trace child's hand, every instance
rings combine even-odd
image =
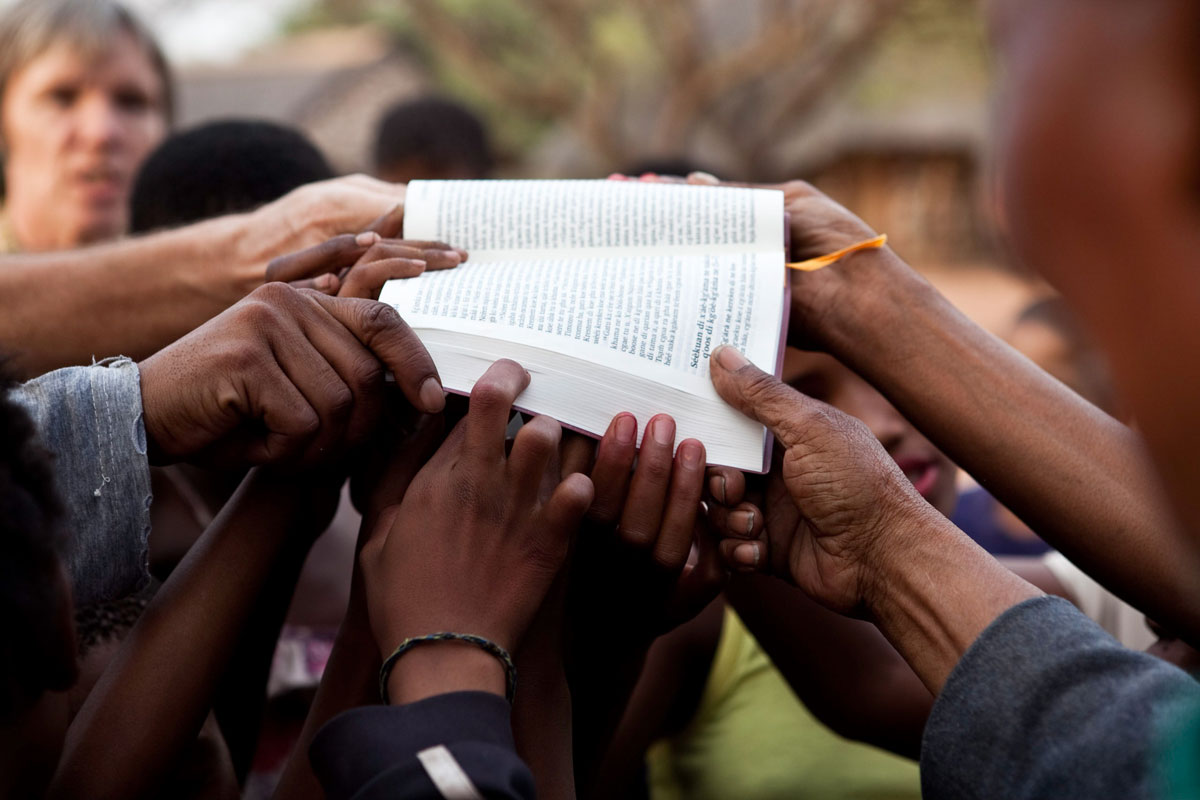
[[[496,361],[473,387],[468,414],[414,479],[400,504],[385,511],[360,556],[372,629],[381,652],[386,655],[404,639],[444,631],[482,635],[510,651],[515,651],[566,557],[570,538],[592,500],[592,481],[578,473],[560,481],[554,458],[562,431],[556,421],[538,416],[522,428],[507,455],[505,435],[513,401],[528,386],[529,374],[513,361]],[[438,644],[429,648],[456,647],[452,644]]]
[[[347,234],[335,237],[319,245],[274,259],[267,267],[267,281],[287,281],[299,288],[312,288],[330,295],[376,299],[386,280],[416,277],[427,269],[434,270],[454,268],[467,259],[466,252],[443,243],[385,238],[374,230],[355,235]]]
[[[592,473],[595,495],[573,563],[571,612],[576,616],[574,630],[588,630],[588,636],[610,644],[614,638],[635,648],[646,647],[656,637],[692,618],[718,594],[725,578],[714,538],[709,534],[700,504],[705,472],[705,449],[699,441],[689,439],[682,442],[672,458],[676,422],[666,414],[651,418],[639,452],[636,448],[637,422],[630,413],[615,417],[599,446]],[[694,543],[698,557],[694,563],[688,564]]]

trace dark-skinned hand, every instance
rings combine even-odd
[[[765,510],[745,501],[745,480],[732,470],[709,471],[709,516],[726,539],[720,543],[721,554],[733,569],[765,571],[792,583],[834,612],[862,615],[872,594],[878,594],[874,565],[885,556],[896,531],[919,529],[921,518],[940,515],[925,502],[864,424],[824,403],[805,396],[749,363],[737,350],[724,345],[712,353],[711,374],[718,393],[736,409],[765,425],[776,438],[776,460],[766,485]]]
[[[144,419],[149,451],[156,464],[193,459],[224,465],[283,463],[308,466],[334,462],[369,435],[382,411],[385,372],[391,372],[400,391],[414,408],[431,414],[441,411],[445,401],[435,365],[414,333],[390,306],[371,300],[329,297],[311,290],[297,290],[283,283],[270,283],[140,364]]]
[[[615,416],[597,449],[591,475],[596,495],[584,522],[573,563],[570,605],[573,631],[588,631],[588,640],[627,644],[632,651],[648,647],[653,639],[697,615],[719,592],[726,574],[701,509],[705,459],[704,446],[694,438],[682,441],[673,456],[676,426],[672,417],[659,414],[650,420],[639,451],[637,444],[637,422],[631,413]],[[688,564],[694,544],[699,558]]]
[[[578,472],[560,481],[555,455],[562,434],[558,422],[537,416],[523,427],[507,453],[505,434],[514,401],[529,383],[529,374],[513,361],[501,360],[492,365],[472,389],[469,411],[411,483],[400,504],[384,511],[360,557],[372,629],[382,654],[386,655],[405,638],[446,631],[480,635],[515,653],[567,556],[571,537],[592,500],[592,483]],[[402,683],[426,657],[405,655],[397,665],[396,680]],[[427,652],[469,657],[451,642],[421,648]],[[397,693],[410,698],[422,692]]]

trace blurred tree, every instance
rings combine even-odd
[[[566,124],[602,168],[619,169],[646,157],[695,156],[719,161],[726,170],[750,178],[772,178],[781,167],[775,144],[795,134],[824,97],[870,52],[872,43],[907,0],[509,0],[406,0],[402,3],[367,0],[318,0],[303,18],[307,24],[374,21],[388,25],[422,53],[446,88],[490,109],[509,144],[526,145],[553,123]]]

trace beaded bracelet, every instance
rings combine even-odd
[[[493,656],[503,664],[506,676],[506,698],[511,705],[515,694],[516,682],[516,668],[512,657],[504,648],[488,639],[477,635],[448,632],[440,632],[406,639],[384,660],[380,670],[379,685],[381,698],[385,704],[390,704],[387,687],[388,680],[393,667],[400,657],[417,645],[433,642],[452,641],[465,642],[476,646]]]

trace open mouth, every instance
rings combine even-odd
[[[927,499],[937,484],[942,469],[936,461],[928,459],[906,458],[899,458],[896,462],[918,492]]]

